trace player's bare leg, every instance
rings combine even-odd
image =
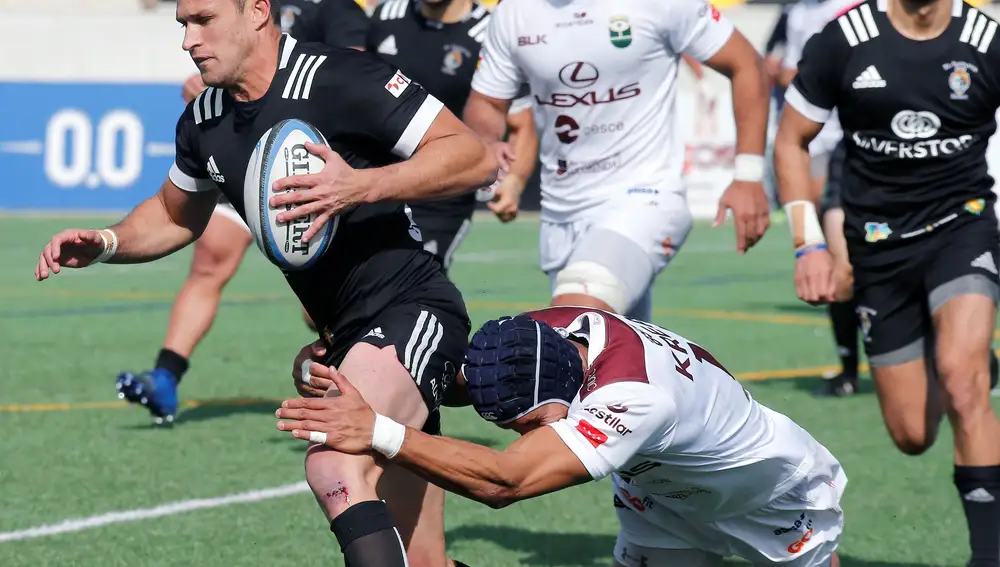
[[[119,374],[116,381],[119,397],[146,407],[158,423],[172,423],[178,408],[177,386],[188,368],[190,356],[211,327],[218,309],[222,290],[236,272],[252,240],[249,232],[232,210],[220,206],[212,216],[205,230],[195,244],[189,274],[173,304],[167,332],[153,369],[136,374],[128,370]]]
[[[921,358],[900,364],[871,368],[884,421],[891,438],[899,450],[908,455],[920,455],[932,446],[937,437],[939,426],[944,413],[935,377],[928,377],[928,364]]]
[[[370,456],[346,455],[318,445],[310,445],[305,461],[306,479],[340,543],[347,567],[366,567],[371,566],[402,567],[402,537],[394,525],[416,525],[418,520],[406,514],[390,516],[389,508],[380,501],[377,485],[383,472],[383,465]],[[338,368],[362,394],[376,412],[412,427],[421,428],[428,417],[428,409],[411,376],[398,360],[394,347],[379,348],[366,343],[359,343],[352,347]],[[443,544],[439,549],[440,555],[433,557],[429,554],[413,557],[409,563],[414,567],[438,567],[446,565]],[[327,396],[338,394],[333,389]]]
[[[211,328],[219,307],[222,291],[238,270],[247,249],[254,242],[248,230],[234,219],[222,214],[214,214],[202,236],[195,243],[190,272],[174,302],[163,346],[187,359]]]
[[[442,561],[446,556],[444,526],[444,514],[445,494],[444,490],[399,466],[388,466],[379,481],[377,489],[379,495],[386,503],[399,531],[407,552],[407,557],[410,565],[435,566],[449,566],[453,564],[447,560]]]
[[[953,297],[940,306],[933,315],[937,336],[938,368],[946,411],[954,433],[955,483],[961,498],[969,528],[971,553],[970,567],[995,567],[1000,561],[1000,424],[990,403],[990,353],[996,318],[996,307],[992,297],[971,293]]]

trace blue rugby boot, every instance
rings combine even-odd
[[[177,385],[178,381],[172,373],[162,368],[158,368],[137,374],[128,371],[120,373],[115,381],[119,399],[124,399],[132,403],[136,403],[146,407],[153,416],[157,425],[168,425],[173,423],[178,407]]]

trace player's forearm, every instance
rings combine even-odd
[[[812,182],[810,176],[810,158],[808,146],[816,132],[805,132],[793,126],[790,114],[784,117],[775,139],[774,148],[775,169],[778,185],[779,199],[785,210],[794,247],[798,253],[806,254],[808,250],[826,245],[814,203],[817,197],[812,194]],[[788,109],[786,113],[795,111]],[[789,123],[785,124],[787,118]]]
[[[467,193],[492,184],[496,179],[498,168],[496,159],[480,140],[470,133],[458,133],[429,141],[407,161],[376,169],[364,170],[366,174],[374,176],[373,189],[368,196],[369,202],[382,201],[409,202],[427,200],[437,200]]]
[[[485,140],[490,142],[502,140],[506,134],[507,122],[506,108],[500,107],[481,95],[473,91],[470,95],[463,113],[463,121],[472,131]]]
[[[731,82],[734,118],[736,125],[736,153],[763,156],[766,148],[767,127],[770,98],[768,82],[760,59],[754,53],[754,58],[734,69],[730,78]]]
[[[168,255],[184,247],[197,239],[201,231],[197,231],[177,225],[170,216],[159,193],[144,201],[119,223],[108,228],[116,234],[118,242],[117,251],[106,263],[127,264],[149,262]]]
[[[456,439],[428,435],[412,428],[407,428],[404,442],[400,451],[393,460],[432,483],[452,492],[495,508],[501,508],[519,500],[517,482],[504,473],[502,461],[504,453],[489,448]]]
[[[530,110],[525,110],[510,118],[509,122],[510,130],[508,141],[516,157],[511,164],[507,175],[515,177],[521,185],[521,189],[534,172],[537,160],[538,144],[538,137]]]

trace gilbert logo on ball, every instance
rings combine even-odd
[[[291,206],[273,207],[268,203],[274,194],[273,184],[280,179],[295,175],[314,174],[323,170],[325,163],[319,157],[309,153],[304,146],[308,142],[327,145],[326,138],[313,126],[296,118],[281,121],[263,134],[250,157],[244,182],[244,204],[247,223],[258,247],[271,262],[286,271],[302,270],[313,266],[325,253],[334,237],[340,221],[339,216],[330,219],[320,232],[307,243],[301,238],[315,220],[316,214],[308,215],[285,222],[278,222],[277,214],[295,208]]]

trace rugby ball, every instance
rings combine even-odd
[[[272,188],[275,181],[289,176],[319,173],[324,167],[326,162],[304,149],[307,142],[328,145],[325,138],[317,128],[301,120],[289,119],[278,123],[264,133],[256,145],[250,158],[244,182],[244,206],[247,223],[258,247],[269,260],[283,270],[302,270],[313,266],[327,251],[336,233],[340,220],[339,216],[332,217],[319,233],[306,244],[300,239],[318,215],[314,214],[284,222],[277,221],[277,215],[293,206],[271,207],[270,200],[276,193]]]

